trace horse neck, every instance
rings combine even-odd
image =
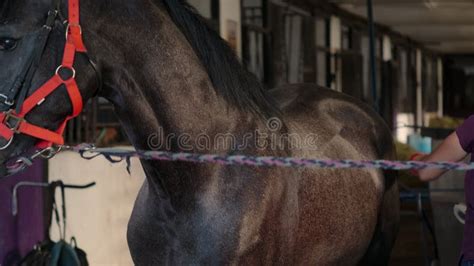
[[[105,75],[104,79],[105,89],[104,96],[114,104],[116,112],[124,127],[133,145],[140,149],[151,149],[148,139],[158,133],[162,136],[185,134],[193,137],[203,133],[210,135],[220,132],[233,133],[238,122],[242,127],[242,118],[249,120],[250,114],[245,114],[231,106],[227,102],[217,95],[206,71],[186,39],[167,14],[152,6],[148,12],[143,14],[143,18],[125,21],[135,25],[126,27],[120,26],[124,21],[118,21],[105,27],[106,36],[101,36],[102,47],[108,47],[108,51],[101,57]]]
[[[91,43],[89,51],[101,51],[99,47],[107,47],[107,51],[102,51],[98,58],[103,70],[105,87],[103,96],[113,103],[118,117],[131,142],[137,149],[148,150],[154,148],[156,143],[168,144],[168,137],[185,134],[191,139],[195,139],[198,134],[205,134],[211,138],[219,133],[235,133],[250,130],[255,120],[251,114],[244,113],[231,106],[216,93],[207,73],[189,43],[167,14],[159,11],[156,7],[150,6],[149,10],[141,14],[142,18],[128,18],[114,17],[115,21],[102,25],[101,36],[97,36],[97,41]],[[196,181],[204,184],[209,181],[213,169],[213,165],[188,165],[184,167],[176,163],[150,162],[142,162],[149,181],[154,184],[169,191],[171,195],[186,191],[187,181],[195,179],[192,187],[196,188]],[[192,145],[190,152],[226,153],[227,151],[209,149],[196,151]],[[171,151],[180,151],[175,138],[171,142]],[[123,22],[133,26],[123,27]]]

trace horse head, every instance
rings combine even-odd
[[[79,4],[77,0],[64,1],[60,0],[5,0],[0,5],[0,162],[1,166],[0,175],[4,176],[8,174],[6,162],[15,157],[22,155],[34,145],[41,151],[54,145],[63,145],[62,134],[67,121],[80,113],[85,102],[96,94],[98,85],[97,72],[95,66],[87,55],[87,51],[82,40],[82,29],[79,23]]]

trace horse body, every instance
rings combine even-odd
[[[364,265],[384,265],[388,263],[390,252],[398,231],[399,199],[395,172],[363,169],[343,170],[305,169],[298,183],[298,201],[306,204],[306,210],[302,209],[300,231],[298,242],[301,249],[307,252],[300,264],[333,265],[350,265],[359,262]],[[391,133],[379,116],[367,106],[348,96],[309,84],[288,85],[272,92],[272,96],[279,102],[289,126],[289,131],[301,136],[315,134],[316,149],[294,149],[291,156],[305,158],[353,159],[364,160],[384,159],[391,160],[397,158]],[[313,242],[312,246],[303,244]]]
[[[394,176],[374,170],[270,169],[247,169],[225,166],[168,165],[176,176],[165,179],[183,180],[212,175],[211,181],[205,183],[201,189],[189,195],[183,208],[176,208],[161,187],[149,177],[160,175],[153,166],[149,168],[144,164],[148,178],[140,191],[129,226],[129,243],[136,263],[141,265],[158,264],[230,264],[253,265],[267,264],[288,265],[355,265],[360,262],[364,265],[383,265],[387,263],[398,226],[398,192]],[[315,141],[317,149],[292,151],[287,155],[299,157],[369,159],[381,158],[391,159],[394,155],[390,134],[376,115],[347,97],[328,90],[307,85],[291,85],[272,92],[283,108],[283,119],[288,122],[288,132],[300,135],[315,133],[319,138]],[[194,168],[191,175],[188,171],[189,167]]]
[[[286,86],[266,94],[256,79],[242,68],[229,49],[202,21],[179,1],[171,0],[111,1],[83,1],[81,5],[82,26],[86,45],[100,67],[104,85],[100,93],[114,104],[117,115],[132,144],[138,149],[156,148],[153,144],[167,145],[169,151],[182,151],[183,145],[175,138],[169,141],[168,136],[184,135],[194,140],[203,135],[208,136],[208,149],[199,149],[197,144],[186,146],[188,152],[230,154],[265,155],[344,159],[394,159],[394,149],[390,133],[380,118],[368,108],[347,96],[307,84]],[[376,170],[354,170],[266,168],[171,162],[141,161],[147,178],[137,198],[128,228],[128,242],[135,265],[241,264],[312,265],[382,265],[387,264],[398,226],[398,193],[395,175]],[[310,136],[310,144],[292,148],[289,140],[277,141],[273,138],[287,135]],[[88,88],[94,79],[91,70],[83,72],[77,66],[78,82],[81,89]],[[221,146],[215,137],[223,133],[234,137],[243,149],[234,149],[227,138]],[[37,118],[39,125],[55,128],[53,123],[40,116],[45,112],[38,110],[27,118]],[[263,133],[264,147],[243,137],[256,131]],[[47,48],[43,58],[56,58],[58,53]],[[37,109],[52,109],[55,103],[48,100]],[[269,128],[267,119],[275,119],[281,124],[276,128]],[[54,71],[54,62],[50,62],[47,69],[41,69],[40,74]],[[38,87],[46,77],[36,77],[32,87]],[[63,35],[57,32],[49,41],[54,44]],[[27,6],[28,0],[19,0],[10,4]],[[10,149],[22,146],[15,141]],[[88,73],[89,79],[81,77],[80,73]],[[88,89],[83,95],[94,94]]]

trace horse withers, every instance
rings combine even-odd
[[[1,109],[21,125],[4,122],[4,136],[13,131],[14,139],[2,137],[1,163],[21,154],[40,139],[44,141],[47,135],[18,130],[25,123],[54,132],[63,125],[63,121],[77,111],[77,99],[69,82],[75,81],[83,103],[98,94],[113,103],[117,115],[132,144],[139,150],[155,149],[204,153],[262,155],[341,159],[395,159],[395,151],[391,134],[380,117],[367,106],[348,96],[309,84],[289,85],[266,92],[256,78],[242,67],[232,51],[186,3],[176,0],[113,0],[103,1],[81,0],[67,0],[5,0],[0,3],[0,93],[5,96]],[[141,161],[147,178],[140,191],[128,226],[128,241],[134,263],[138,265],[186,264],[297,265],[387,265],[397,232],[399,205],[396,173],[362,169],[341,170],[327,169],[265,168],[177,162]],[[59,70],[64,82],[22,118],[14,110],[21,110],[21,103],[40,89]],[[38,48],[38,30],[49,30],[43,49]],[[65,51],[68,46],[75,51],[72,62]],[[72,66],[58,68],[61,61]],[[86,47],[79,47],[83,38]],[[54,143],[61,139],[46,139]],[[62,23],[69,20],[69,28]]]

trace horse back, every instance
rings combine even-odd
[[[284,121],[288,126],[290,133],[305,135],[312,134],[319,136],[319,142],[323,142],[327,144],[332,138],[339,137],[348,141],[360,151],[361,155],[367,157],[367,159],[395,159],[395,152],[392,135],[386,124],[380,116],[369,106],[359,100],[345,94],[311,84],[293,84],[284,86],[271,90],[270,93],[283,113]],[[323,147],[310,147],[313,152],[323,152]],[[297,150],[304,150],[303,145],[300,145]],[[320,144],[316,139],[315,144]]]

